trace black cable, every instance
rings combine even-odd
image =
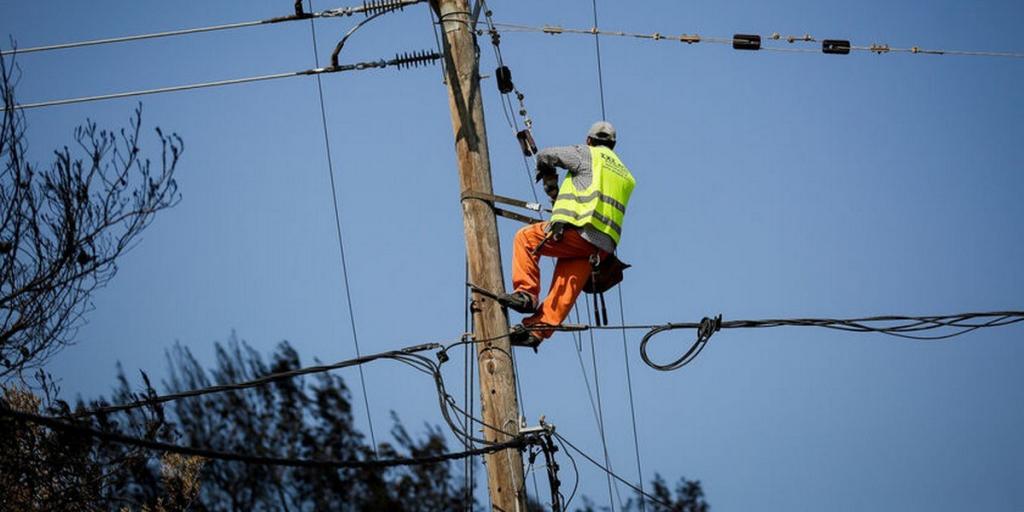
[[[499,43],[499,37],[493,23],[492,12],[484,0],[480,0],[491,36],[492,48],[494,52],[496,61],[499,67],[505,66]],[[503,113],[509,126],[515,136],[520,130],[518,120],[514,114],[515,110],[510,98],[505,94],[499,94]],[[534,201],[539,204],[540,200],[536,188],[536,184],[532,178],[530,165],[532,158],[523,154],[522,158],[525,173]],[[520,99],[521,105],[523,95],[519,89],[513,85],[513,93]],[[542,214],[538,212],[536,217],[542,220]],[[521,110],[525,112],[525,105]],[[532,129],[531,125],[525,128]]]
[[[517,378],[515,381],[516,398],[519,406],[520,418],[527,418],[524,396],[521,385],[521,380]],[[537,480],[536,474],[532,473],[532,478],[534,489],[537,499],[540,500],[539,486]],[[510,353],[511,357],[512,365],[514,375],[519,375],[519,372],[514,351]],[[524,487],[524,494],[529,498],[528,488]]]
[[[253,388],[258,387],[299,376],[326,372],[358,365],[381,359],[397,359],[397,356],[413,354],[419,352],[441,348],[442,344],[434,343],[428,343],[342,361],[328,365],[321,365],[274,373],[245,382],[220,385],[151,397],[126,404],[104,406],[85,411],[76,412],[72,417],[80,417],[101,414],[105,414],[148,406],[209,394]]]
[[[736,37],[724,37],[704,36],[697,34],[687,34],[673,35],[659,32],[645,33],[602,30],[594,28],[572,28],[555,25],[532,26],[506,23],[493,23],[499,32],[526,32],[543,33],[549,35],[567,34],[584,35],[596,35],[626,37],[659,41],[675,41],[689,44],[704,43],[733,45]],[[849,51],[871,52],[879,55],[893,53],[905,53],[919,55],[950,55],[980,57],[1024,58],[1024,52],[975,51],[931,49],[915,46],[898,48],[885,44],[874,43],[869,45],[849,45]],[[823,48],[763,46],[759,50],[793,53],[821,53]],[[777,33],[771,35],[768,39],[780,39]]]
[[[317,18],[343,17],[379,9],[379,2],[364,2],[363,6],[334,8],[319,12],[313,12],[305,13],[301,12],[301,0],[296,4],[297,10],[295,14],[267,19],[168,31],[107,38],[18,49],[0,51],[0,56],[7,56],[13,54],[22,54],[83,47],[90,46],[134,41],[208,32],[225,30]],[[423,0],[409,1],[403,5],[411,5]]]
[[[603,82],[602,62],[600,49],[599,34],[597,33],[598,27],[598,16],[596,0],[592,0],[593,14],[594,42],[595,41],[596,56],[598,76],[598,82],[601,106],[602,120],[607,120],[605,105],[605,100]]]
[[[601,442],[605,465],[611,469],[612,465],[607,446],[606,434],[603,413],[603,406],[599,380],[599,375],[596,357],[596,346],[593,331],[588,331],[591,346],[592,364],[594,379],[595,391],[597,402],[597,417]],[[608,479],[608,486],[610,509],[613,512],[615,511],[614,500],[617,496],[619,503],[619,508],[623,507],[621,496],[616,485],[613,492],[613,486],[610,476]],[[601,324],[600,320],[595,312],[593,319],[595,324]],[[588,316],[591,312],[589,301],[589,297],[585,297],[587,304]]]
[[[348,276],[347,266],[340,219],[340,209],[337,196],[333,161],[325,108],[325,104],[321,76],[316,76],[324,140],[327,160],[332,202],[344,284],[350,322],[355,349],[357,357],[361,355]],[[362,393],[367,414],[370,438],[375,456],[379,455],[378,451],[366,386],[364,371],[360,365],[358,369]],[[316,68],[319,68],[318,47],[316,38],[315,21],[310,18],[313,54]],[[311,12],[314,10],[312,0],[308,0]]]
[[[697,339],[684,354],[674,361],[667,364],[659,364],[652,361],[647,353],[647,346],[651,338],[655,335],[666,330],[672,330],[668,327],[659,327],[651,330],[642,338],[640,346],[640,352],[642,360],[649,366],[654,369],[661,371],[670,371],[678,369],[692,362],[700,353],[704,348],[713,333],[719,329],[716,328],[698,328],[698,335]],[[717,326],[720,327],[721,318],[719,315]],[[711,320],[706,317],[705,320]]]
[[[370,22],[379,17],[391,11],[383,10],[371,15],[354,26],[340,39],[331,55],[331,63],[332,67],[336,67],[339,65],[338,61],[340,52],[349,38],[359,29]]]
[[[893,315],[843,319],[778,319],[721,321],[719,329],[762,328],[789,326],[819,327],[852,332],[873,332],[917,340],[943,340],[983,328],[1007,326],[1024,321],[1024,311],[997,311],[964,313],[949,315],[921,316],[899,316]],[[417,357],[436,367],[433,361],[417,354],[424,351],[441,349],[437,353],[440,358],[453,347],[491,341],[509,336],[505,334],[475,341],[471,337],[450,344],[430,343],[416,345],[342,361],[328,365],[320,365],[271,374],[247,382],[219,385],[187,391],[151,397],[126,404],[105,406],[76,413],[75,417],[120,411],[214,393],[252,388],[298,376],[325,372],[358,365],[381,359],[403,360],[403,358]],[[592,329],[650,329],[644,339],[649,342],[654,334],[670,330],[701,327],[701,323],[669,323],[660,325],[613,325],[605,326],[577,325],[549,326],[533,330],[547,330],[577,332]],[[961,329],[953,333],[931,337],[903,334],[907,332],[919,332],[942,328]],[[867,325],[879,322],[903,322],[893,326],[879,327]],[[488,424],[487,428],[510,435]],[[990,320],[979,323],[970,321],[986,318]],[[430,368],[424,371],[433,374],[434,370]]]
[[[579,481],[579,473],[577,464],[571,452],[565,448],[565,445],[561,439],[556,436],[557,439],[563,451],[569,459],[572,465],[574,472],[574,482],[573,489],[568,499],[564,501],[564,510],[568,511],[571,503],[577,492]]]
[[[335,67],[310,69],[298,71],[207,82],[187,84],[183,85],[72,98],[14,105],[9,107],[23,110],[96,101],[165,93],[233,85],[286,78],[339,72],[358,71],[375,68],[383,68],[392,66],[402,69],[428,63],[439,59],[441,55],[431,52],[416,52],[397,55],[394,59],[387,60],[369,61]]]
[[[472,415],[472,395],[470,391],[473,386],[473,375],[475,347],[467,343],[464,347],[464,408],[470,411]],[[473,458],[467,458],[464,471],[466,480],[466,493],[464,509],[472,510],[473,501],[473,490],[474,484],[473,480],[474,464]],[[471,298],[468,287],[464,287],[464,319],[463,332],[471,332],[471,313],[470,302]],[[467,257],[464,268],[465,280],[469,281],[469,263]],[[470,438],[464,441],[465,449],[473,449],[473,443]],[[471,429],[471,423],[467,416],[464,420],[463,428],[467,430]]]
[[[667,510],[673,510],[670,504],[663,502],[647,493],[634,484],[624,479],[607,468],[567,440],[565,437],[557,433],[553,435],[566,445],[567,445],[587,460],[613,478],[631,488],[645,498],[663,507]]]
[[[68,423],[55,418],[11,409],[5,405],[0,405],[0,415],[62,431],[91,437],[103,441],[168,453],[173,453],[217,460],[239,462],[250,464],[323,469],[374,468],[441,463],[472,456],[486,454],[512,448],[522,448],[528,441],[520,437],[506,442],[493,444],[473,450],[432,456],[381,460],[324,460],[269,457],[183,446],[127,436],[117,433],[101,431],[86,425]]]
[[[699,323],[672,323],[653,327],[644,335],[640,345],[641,356],[646,364],[657,370],[668,371],[679,369],[694,360],[704,348],[711,336],[720,329],[790,327],[817,327],[850,332],[877,333],[919,341],[932,341],[945,340],[983,328],[1005,326],[1024,321],[1024,311],[1002,311],[998,312],[975,312],[950,315],[920,316],[903,316],[891,315],[844,319],[829,319],[807,318],[721,321],[721,315],[713,319],[706,318]],[[682,356],[668,364],[654,363],[647,354],[648,345],[652,338],[661,332],[685,328],[697,328],[698,334],[697,339]],[[938,329],[954,329],[953,332],[936,335],[909,334]],[[980,319],[990,319],[982,322],[971,322]],[[878,326],[870,324],[886,324]]]
[[[641,490],[644,490],[644,483],[638,437],[637,423],[629,355],[629,351],[627,345],[627,340],[626,329],[621,329],[624,359],[624,365],[626,370],[628,395],[631,415],[635,454],[638,474],[638,479]],[[620,311],[620,320],[624,325],[626,322],[624,312],[624,301],[621,282],[617,288],[617,292]],[[646,512],[646,503],[641,499],[640,506],[641,512]]]

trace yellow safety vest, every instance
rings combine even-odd
[[[561,222],[580,227],[590,225],[611,237],[617,245],[620,239],[626,207],[636,183],[631,173],[612,150],[602,146],[591,146],[590,150],[593,173],[590,186],[583,190],[578,190],[573,183],[572,176],[567,176],[563,181],[554,204],[551,219],[552,223]]]

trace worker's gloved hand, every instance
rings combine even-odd
[[[547,179],[549,177],[555,177],[557,180],[557,171],[555,167],[539,162],[538,161],[535,176],[535,182],[539,182],[543,179]]]
[[[557,177],[557,173],[552,175],[548,175],[543,178],[543,188],[546,195],[554,202],[557,197],[559,189]]]
[[[549,229],[549,234],[552,240],[556,242],[561,241],[566,225],[564,222],[555,222],[550,224]]]

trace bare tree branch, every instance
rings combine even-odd
[[[92,309],[91,294],[108,283],[117,271],[117,259],[131,249],[159,211],[176,205],[181,199],[173,176],[184,147],[181,137],[155,130],[162,149],[157,166],[143,156],[140,146],[142,122],[142,105],[136,108],[127,128],[116,131],[101,129],[90,119],[74,130],[74,151],[67,146],[56,150],[50,167],[42,172],[26,159],[25,120],[23,113],[15,108],[14,87],[18,67],[0,58],[0,90],[4,107],[0,131],[0,322],[0,381],[38,367],[63,347],[73,343],[84,315]]]

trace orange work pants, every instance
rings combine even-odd
[[[549,239],[535,255],[533,251],[540,245],[545,236],[547,223],[535,223],[521,229],[515,235],[513,245],[513,289],[532,295],[535,305],[541,289],[539,261],[541,255],[555,257],[557,261],[548,294],[536,313],[522,320],[524,326],[540,324],[551,325],[560,325],[570,312],[579,294],[590,276],[591,270],[590,256],[596,252],[603,258],[607,253],[583,239],[576,228],[566,227],[560,240]],[[550,337],[554,331],[537,331],[532,334],[544,339]]]

